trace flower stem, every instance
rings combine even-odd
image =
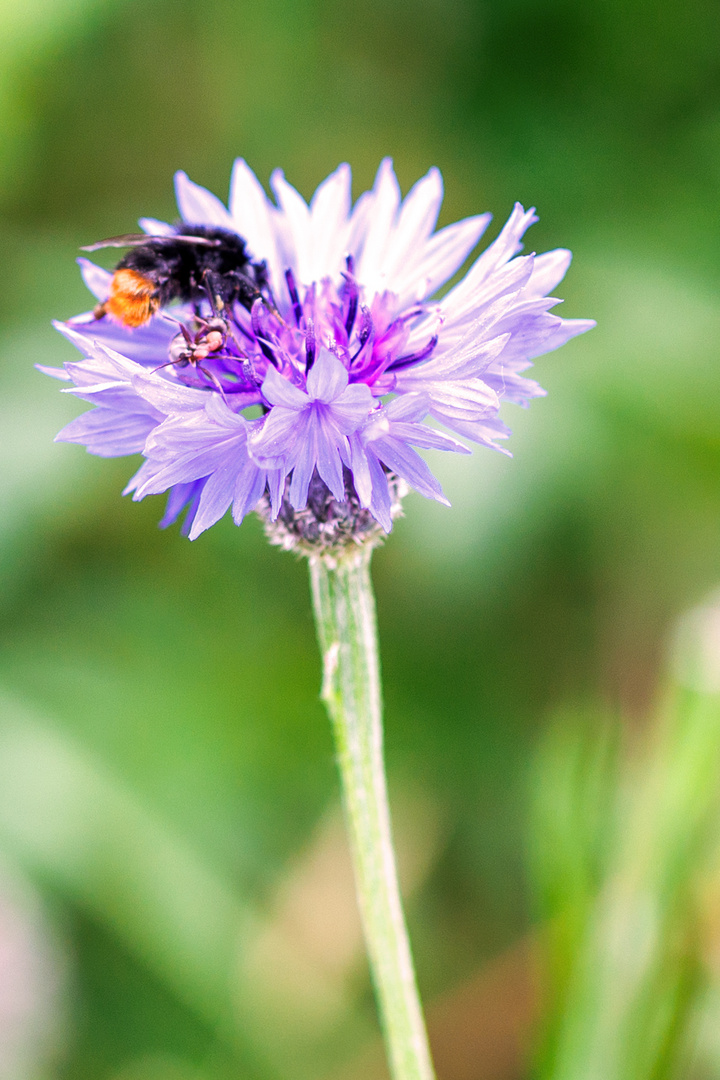
[[[369,570],[372,547],[368,545],[332,560],[318,555],[309,559],[315,617],[324,670],[322,697],[332,721],[340,771],[359,904],[393,1080],[433,1080],[434,1075],[400,897],[391,829],[383,757],[382,708],[375,605]]]

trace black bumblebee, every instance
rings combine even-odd
[[[111,282],[108,299],[95,307],[94,316],[99,319],[108,314],[126,327],[141,327],[155,314],[174,300],[198,303],[206,299],[217,316],[236,301],[249,310],[268,284],[265,262],[254,262],[247,252],[244,239],[230,230],[212,226],[176,225],[172,234],[163,236],[125,235],[102,241],[82,249],[92,251],[107,247],[131,247],[130,251],[117,264]]]

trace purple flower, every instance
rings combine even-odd
[[[349,166],[342,165],[322,183],[308,205],[278,170],[270,180],[277,204],[271,202],[244,160],[235,162],[228,208],[181,173],[175,177],[178,203],[184,225],[231,229],[245,240],[250,258],[266,265],[254,303],[231,302],[222,312],[222,331],[210,342],[209,320],[218,314],[208,299],[164,309],[136,330],[88,312],[57,326],[81,351],[84,359],[46,372],[74,384],[67,390],[96,406],[63,428],[57,439],[83,443],[91,453],[107,456],[142,453],[145,460],[128,486],[134,498],[169,491],[164,526],[188,508],[184,528],[192,540],[231,509],[237,523],[258,504],[268,519],[289,522],[311,511],[325,529],[327,515],[338,521],[350,506],[356,518],[390,531],[402,481],[429,498],[446,501],[436,480],[414,447],[469,452],[460,441],[433,425],[494,449],[509,433],[497,415],[504,399],[523,405],[545,392],[522,374],[534,359],[595,325],[591,320],[562,320],[550,310],[561,301],[548,296],[567,271],[571,255],[565,250],[519,257],[522,235],[537,218],[518,204],[497,239],[478,257],[462,280],[439,299],[431,299],[465,261],[489,223],[489,214],[471,217],[434,232],[442,197],[442,180],[436,168],[416,183],[403,202],[390,160],[381,163],[373,189],[351,204]],[[83,279],[102,304],[108,297],[112,275],[81,258]],[[173,226],[145,218],[140,225],[152,236],[173,236]],[[192,363],[176,348],[178,340],[197,350]]]

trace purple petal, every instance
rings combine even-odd
[[[429,410],[429,400],[426,393],[405,393],[391,400],[384,408],[385,415],[392,421],[419,422],[426,416]]]
[[[152,218],[144,217],[139,220],[139,225],[144,232],[151,236],[171,236],[175,234],[175,229],[171,224]]]
[[[233,230],[233,224],[231,216],[220,200],[214,195],[205,189],[191,181],[183,171],[178,171],[175,175],[175,185],[177,204],[182,218],[186,223],[196,225],[211,225]]]
[[[306,408],[310,402],[308,395],[298,388],[292,385],[289,381],[279,374],[275,368],[270,365],[261,388],[264,397],[273,406],[279,406],[296,411]]]
[[[349,467],[353,475],[353,483],[361,505],[365,507],[369,507],[372,496],[372,481],[367,453],[358,434],[352,434],[349,439],[350,462]]]
[[[382,161],[377,174],[373,190],[374,200],[372,215],[368,221],[361,253],[356,272],[357,279],[371,292],[379,290],[382,277],[382,262],[390,234],[395,221],[400,201],[400,191],[390,157]]]
[[[159,523],[159,527],[164,529],[173,524],[185,507],[194,502],[196,509],[205,481],[201,480],[175,486],[169,493],[164,516]]]
[[[312,410],[309,408],[301,412],[276,405],[264,420],[262,427],[255,430],[250,438],[248,443],[251,456],[261,466],[269,469],[284,467],[289,471],[304,441],[308,440],[312,427]]]
[[[528,293],[538,296],[544,296],[549,295],[565,276],[572,259],[572,253],[565,249],[557,249],[552,251],[536,256],[534,265],[533,274],[527,289]]]
[[[459,441],[436,429],[424,424],[396,422],[391,425],[391,432],[392,436],[412,445],[428,449],[435,449],[468,454],[472,451]]]
[[[235,486],[236,468],[233,463],[221,468],[208,478],[204,486],[193,522],[188,534],[191,541],[195,539],[224,516],[231,504],[233,499]]]
[[[142,371],[132,376],[132,385],[139,395],[159,410],[167,415],[176,412],[196,411],[204,409],[208,398],[208,392],[173,382],[155,373]]]
[[[234,227],[240,235],[246,239],[249,249],[256,258],[267,260],[272,280],[273,288],[278,296],[281,290],[284,267],[279,265],[275,221],[277,213],[270,203],[262,186],[253,172],[243,159],[236,159],[233,168],[230,190],[230,209]]]
[[[289,500],[295,511],[304,508],[307,502],[309,484],[313,474],[317,458],[315,442],[315,427],[309,425],[304,437],[297,445],[297,455],[294,462],[289,494]]]
[[[560,347],[575,336],[586,332],[596,326],[596,320],[570,319],[572,320],[559,320],[560,324],[543,344],[541,351],[529,353],[529,358],[533,359],[538,356],[554,350]]]
[[[138,498],[158,493],[178,483],[184,483],[210,475],[217,471],[230,467],[236,470],[247,460],[247,428],[228,433],[222,430],[208,431],[205,443],[187,450],[184,438],[183,424],[166,426],[166,439],[175,439],[175,455],[164,453],[154,461],[151,439],[145,449],[153,468],[138,489]]]
[[[55,441],[78,443],[86,446],[88,452],[101,457],[123,456],[141,452],[148,435],[157,424],[157,420],[145,413],[137,413],[119,412],[113,409],[98,407],[83,414],[69,423],[55,436]]]
[[[334,422],[343,433],[347,435],[356,430],[374,407],[374,401],[371,389],[363,384],[352,384],[331,404],[330,411]]]
[[[307,389],[310,399],[329,403],[338,398],[348,386],[348,372],[340,360],[326,349],[321,348],[314,365],[307,378]]]
[[[82,324],[83,330],[94,342],[98,342],[141,364],[156,367],[167,360],[169,346],[178,329],[177,324],[162,317],[153,318],[146,326],[135,329],[126,328],[106,317],[102,319]]]
[[[497,238],[479,257],[462,280],[443,300],[448,309],[471,295],[501,267],[514,257],[522,248],[521,239],[528,227],[538,220],[533,208],[526,213],[520,203],[516,203],[513,212]]]
[[[287,239],[290,245],[291,267],[295,272],[298,281],[308,285],[313,281],[313,272],[311,242],[310,213],[306,203],[294,187],[287,182],[282,171],[278,169],[271,175],[271,185],[284,216],[287,229]]]
[[[47,366],[39,364],[34,364],[35,368],[42,373],[56,379],[63,381],[70,381],[70,376],[64,368],[59,368]]]
[[[322,423],[317,423],[315,431],[316,453],[316,466],[319,474],[337,500],[344,501],[345,497],[345,490],[340,456],[337,443],[330,428]]]
[[[98,300],[104,301],[108,298],[113,273],[96,265],[89,260],[83,257],[79,257],[76,261],[80,267],[83,280],[86,286]]]
[[[233,520],[238,526],[246,514],[253,510],[262,496],[266,485],[266,471],[258,468],[248,457],[239,467],[237,474],[233,499]]]
[[[321,280],[324,276],[337,273],[340,268],[342,259],[346,251],[349,226],[351,199],[351,176],[350,167],[346,164],[342,164],[317,188],[310,205],[312,240],[312,276],[314,280]]]
[[[392,504],[387,477],[377,457],[372,451],[368,449],[367,456],[369,471],[371,476],[372,494],[370,502],[371,512],[387,534],[392,530],[392,517],[391,510]]]
[[[283,500],[285,481],[287,473],[281,469],[269,469],[267,475],[267,482],[271,504],[271,520],[276,520]]]
[[[422,458],[411,448],[398,439],[387,437],[371,444],[373,451],[383,463],[405,480],[421,494],[449,506],[449,502],[444,495],[439,484]]]

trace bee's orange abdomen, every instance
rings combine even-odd
[[[144,325],[159,308],[159,300],[154,296],[157,286],[151,279],[134,270],[123,268],[115,271],[111,283],[109,296],[102,309],[123,325],[134,328]]]

